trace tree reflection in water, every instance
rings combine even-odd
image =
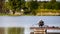
[[[0,34],[7,34],[5,33],[10,34],[24,34],[24,28],[16,27],[10,27],[6,29],[7,28],[0,27]]]

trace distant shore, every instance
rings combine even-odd
[[[24,12],[19,11],[19,12],[16,11],[14,15],[12,11],[9,11],[9,13],[0,13],[0,16],[60,16],[60,10],[56,10],[46,9],[38,9],[30,12],[28,12],[22,11]]]

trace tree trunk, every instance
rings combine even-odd
[[[15,14],[15,10],[13,10],[13,14]]]

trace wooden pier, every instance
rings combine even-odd
[[[60,30],[60,28],[58,27],[33,27],[29,28],[33,30],[34,31],[29,34],[47,34],[47,30]]]

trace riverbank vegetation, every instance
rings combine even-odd
[[[49,15],[54,16],[60,16],[60,2],[55,1],[57,0],[45,1],[40,1],[34,0],[36,1],[30,0],[32,1],[19,0],[8,0],[8,1],[3,3],[2,10],[4,11],[0,12],[1,16],[2,14],[1,13],[9,15],[19,15],[17,16],[25,15],[23,16],[28,15],[41,16],[51,16]]]

